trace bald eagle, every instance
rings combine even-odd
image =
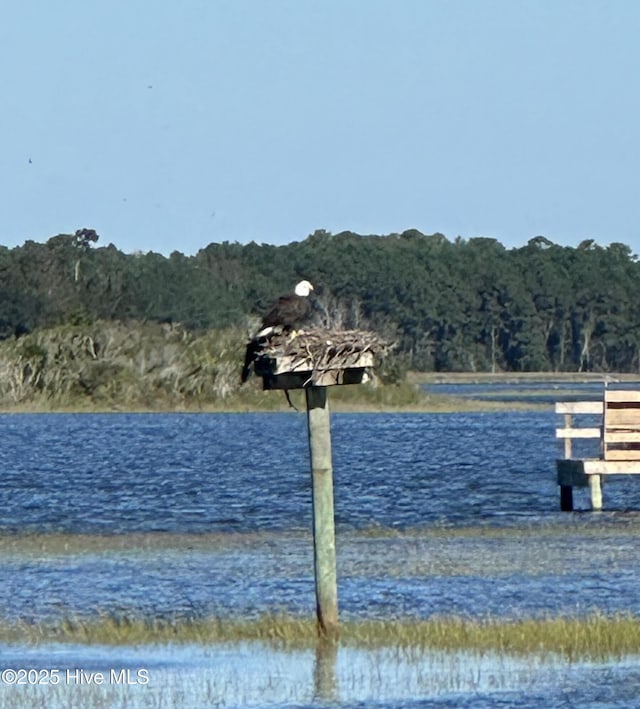
[[[295,286],[294,293],[281,296],[274,304],[263,318],[261,328],[253,338],[247,344],[244,364],[241,377],[241,383],[247,382],[252,365],[265,339],[271,336],[289,332],[303,328],[313,323],[313,306],[309,298],[310,293],[314,290],[313,285],[308,280],[302,280]]]

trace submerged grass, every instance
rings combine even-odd
[[[614,659],[640,653],[640,621],[629,613],[611,616],[595,614],[586,617],[530,619],[507,621],[496,619],[480,620],[449,617],[420,620],[402,619],[347,621],[340,624],[340,646],[366,649],[390,647],[425,649],[452,652],[496,653],[507,655],[555,654],[570,660],[583,659]],[[90,620],[65,620],[55,624],[25,623],[0,623],[0,642],[38,644],[52,642],[135,646],[152,644],[185,643],[203,644],[261,642],[282,649],[313,648],[318,642],[316,622],[312,619],[281,616],[264,616],[257,619],[221,619],[157,620],[121,617],[107,617]]]
[[[44,557],[63,555],[148,552],[155,553],[174,551],[187,553],[195,551],[213,552],[234,549],[254,548],[262,543],[271,544],[312,543],[311,530],[298,530],[286,532],[279,530],[256,531],[191,533],[157,532],[139,532],[118,534],[46,533],[0,534],[0,558],[16,555]],[[344,545],[354,540],[381,539],[421,539],[448,540],[461,538],[476,540],[516,540],[520,538],[530,543],[534,540],[553,540],[575,534],[583,541],[608,539],[635,540],[640,532],[640,515],[633,513],[618,515],[611,513],[598,521],[587,515],[582,517],[577,514],[561,521],[553,520],[547,522],[517,523],[502,526],[472,525],[461,527],[443,525],[403,528],[376,525],[360,529],[338,528]]]

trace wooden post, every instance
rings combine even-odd
[[[566,437],[564,440],[564,455],[565,459],[572,459],[572,441],[570,437]],[[571,414],[564,414],[564,422],[565,428],[569,429],[572,428],[572,418]]]
[[[589,485],[591,500],[592,510],[602,510],[602,494],[601,475],[593,474],[589,476]]]
[[[333,493],[330,417],[326,386],[310,386],[305,389],[306,396],[308,431],[311,465],[313,515],[315,588],[316,592],[317,617],[319,632],[327,638],[338,637],[338,608]]]
[[[572,486],[562,485],[560,487],[560,503],[561,511],[573,511],[573,493]],[[568,437],[564,439],[564,455],[565,459],[572,459],[572,439]],[[572,418],[571,414],[564,414],[564,422],[565,428],[570,429],[572,426]]]
[[[560,505],[561,511],[573,511],[573,491],[571,485],[560,485]]]

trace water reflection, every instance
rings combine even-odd
[[[327,703],[332,703],[338,701],[337,659],[338,661],[338,642],[321,638],[316,645],[313,673],[314,690],[313,695],[314,702]]]
[[[54,645],[37,648],[0,647],[0,670],[8,667],[6,658],[11,656],[11,667],[58,668],[64,676],[65,669],[81,668],[94,673],[128,668],[133,672],[143,667],[149,670],[149,685],[80,685],[65,682],[59,685],[3,686],[0,706],[30,708],[46,706],[51,709],[73,706],[86,707],[125,706],[135,709],[152,706],[176,708],[221,706],[276,707],[287,705],[311,708],[326,706],[342,707],[377,704],[387,707],[458,706],[488,707],[501,706],[537,707],[548,706],[637,706],[640,682],[637,657],[617,662],[568,662],[557,656],[500,656],[491,654],[447,653],[416,649],[383,648],[376,650],[337,648],[320,652],[277,650],[259,643],[205,647],[193,646],[86,647]]]

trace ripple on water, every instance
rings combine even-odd
[[[310,537],[311,515],[305,416],[290,413],[233,415],[53,415],[1,416],[0,529],[9,534],[0,539],[0,616],[10,619],[51,620],[108,613],[161,617],[254,616],[278,611],[307,616],[315,611]],[[424,617],[444,615],[519,617],[585,613],[591,610],[640,612],[638,531],[640,503],[640,485],[633,479],[606,486],[607,513],[599,514],[559,514],[555,472],[555,417],[551,412],[490,414],[339,414],[332,417],[340,600],[343,618]],[[341,650],[324,692],[337,680],[337,702],[410,706],[425,697],[444,706],[509,704],[554,706],[558,699],[583,704],[618,700],[631,706],[639,675],[632,665],[537,665],[535,659],[515,660],[423,655],[415,660]],[[157,692],[172,700],[190,690],[233,703],[318,705],[317,683],[324,673],[313,654],[282,655],[254,647],[186,649],[115,648],[9,649],[1,656],[23,663],[32,650],[44,660],[93,666],[148,662],[158,678]],[[136,700],[129,690],[115,687],[113,704]],[[69,696],[61,692],[60,706],[70,706]],[[35,687],[33,706],[44,704]],[[586,495],[576,494],[577,502],[587,507]],[[48,694],[46,706],[56,706],[54,694]],[[15,687],[5,701],[13,705]]]

